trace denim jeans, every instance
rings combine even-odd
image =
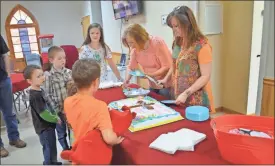
[[[59,115],[59,116],[62,122],[63,123],[59,124],[57,122],[56,126],[56,128],[58,139],[58,140],[63,149],[64,150],[68,150],[69,148],[69,146],[67,140],[67,127],[66,122],[64,116],[66,115],[63,114]]]
[[[41,135],[40,133],[39,136],[40,142],[43,148],[43,152],[44,160],[43,165],[50,165],[57,161],[57,153],[56,140],[55,129],[51,128],[47,128],[49,129],[42,131]]]
[[[167,99],[171,99],[170,88],[156,89],[150,88],[150,91],[152,91],[167,98]]]
[[[13,109],[12,100],[12,88],[11,79],[9,78],[6,79],[0,82],[0,109],[2,113],[6,126],[9,140],[12,141],[18,140],[19,138],[18,126],[18,122],[16,116],[16,114]],[[2,148],[3,144],[2,139],[0,137],[0,145]]]

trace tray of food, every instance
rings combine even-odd
[[[115,109],[121,111],[123,111],[123,107],[125,106],[129,107],[131,112],[135,112],[136,113],[136,117],[132,120],[131,126],[129,128],[130,132],[134,132],[151,128],[163,125],[177,121],[184,119],[179,112],[177,112],[173,109],[169,107],[168,107],[154,99],[149,96],[144,96],[146,97],[138,96],[140,97],[129,98],[111,102],[108,106],[111,109]]]
[[[129,98],[134,97],[141,96],[145,96],[149,94],[150,90],[142,89],[144,88],[137,88],[139,89],[135,88],[127,88],[123,89],[123,92],[126,97],[131,97]]]
[[[147,79],[155,84],[160,85],[158,86],[163,86],[163,84],[159,83],[158,82],[156,79],[145,74],[143,72],[139,70],[133,70],[128,73],[131,75],[137,77],[141,77]]]

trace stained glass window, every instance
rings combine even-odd
[[[10,13],[11,18],[10,16],[9,24],[10,22],[9,28],[9,32],[7,32],[8,36],[10,33],[10,39],[13,47],[13,51],[15,56],[15,58],[23,58],[33,53],[38,53],[39,55],[39,48],[37,38],[37,22],[33,20],[32,14],[28,13],[28,11],[23,7],[19,5],[19,7],[15,7],[13,11],[13,12]]]
[[[25,23],[29,24],[33,23],[32,19],[24,12],[22,10],[18,10],[14,15],[13,18],[12,18],[10,23],[11,25],[16,24],[27,24]]]

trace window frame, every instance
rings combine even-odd
[[[38,51],[40,55],[41,53],[40,42],[38,38],[38,37],[40,34],[39,24],[38,23],[36,19],[32,13],[22,6],[23,5],[18,4],[12,9],[6,19],[5,25],[6,33],[7,40],[10,51],[10,58],[14,59],[17,61],[25,61],[25,58],[16,58],[15,55],[14,48],[12,40],[11,32],[10,31],[11,29],[28,28],[34,27],[35,28],[37,44],[38,44]],[[34,22],[30,24],[10,24],[11,20],[12,19],[14,15],[18,10],[21,10]]]

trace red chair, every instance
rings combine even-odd
[[[45,64],[49,62],[48,57],[48,53],[46,52],[42,53],[41,52],[42,64]]]
[[[72,69],[72,67],[76,60],[78,60],[79,56],[78,49],[73,45],[62,45],[60,46],[65,52],[67,60],[66,63],[66,68],[71,69]]]

